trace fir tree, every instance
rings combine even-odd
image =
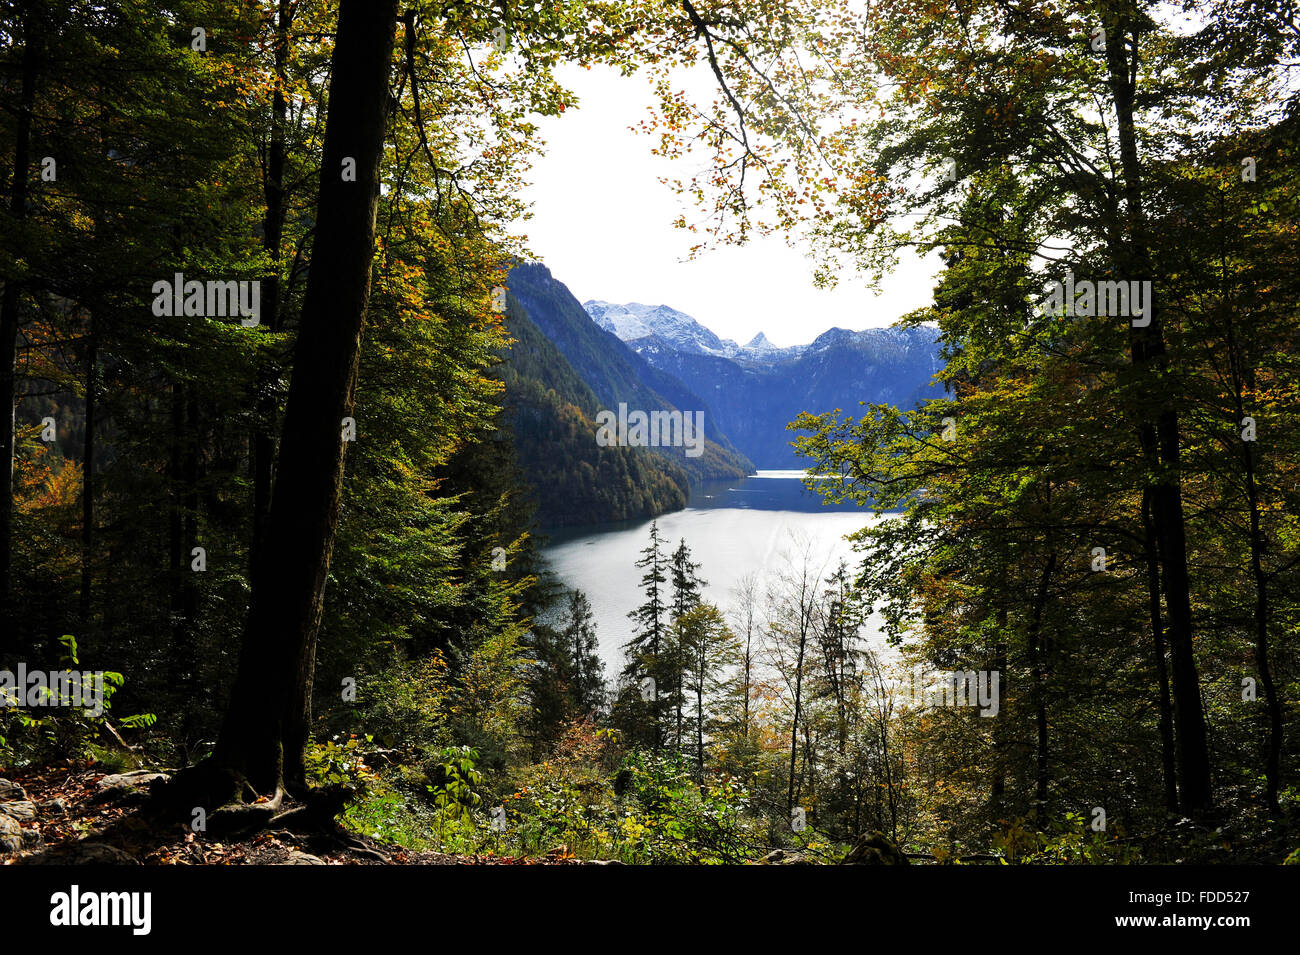
[[[651,736],[655,750],[662,748],[662,716],[668,699],[660,695],[660,686],[672,685],[664,681],[664,652],[668,647],[668,610],[664,588],[668,579],[665,573],[667,561],[664,555],[656,520],[650,526],[650,542],[640,553],[636,566],[644,570],[641,583],[646,598],[644,603],[628,615],[637,625],[637,632],[625,647],[628,659],[623,672],[624,682],[643,690],[653,731]],[[622,699],[630,701],[633,709],[637,709],[629,693],[623,692]]]
[[[701,589],[708,583],[697,576],[700,564],[691,560],[691,552],[683,537],[672,556],[670,574],[673,591],[671,604],[672,620],[674,625],[672,645],[665,657],[665,668],[671,670],[673,688],[671,705],[675,712],[675,746],[680,751],[683,746],[683,712],[686,695],[684,684],[686,672],[693,664],[692,649],[681,642],[681,632],[676,626],[683,616],[699,605]]]

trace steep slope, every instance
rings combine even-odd
[[[645,360],[610,332],[600,329],[573,295],[541,264],[523,263],[512,269],[508,279],[510,294],[519,303],[536,327],[545,335],[595,395],[602,409],[616,410],[620,403],[625,403],[629,410],[703,412],[706,441],[702,456],[688,457],[684,448],[656,448],[655,453],[672,460],[696,481],[739,477],[752,472],[754,466],[734,445],[718,424],[707,399],[668,370]]]
[[[595,443],[595,415],[602,404],[551,341],[533,324],[523,306],[512,296],[507,296],[506,326],[515,341],[495,371],[506,387],[506,404],[520,470],[534,490],[539,523],[551,527],[649,517],[685,506],[689,488],[688,473],[673,461],[644,448],[600,447]]]

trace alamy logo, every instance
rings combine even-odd
[[[240,316],[243,327],[254,327],[259,323],[260,309],[260,280],[228,281],[186,281],[182,273],[175,273],[173,280],[159,280],[151,286],[155,297],[152,308],[154,316],[231,317]]]
[[[935,671],[919,668],[910,674],[907,684],[900,683],[897,688],[903,701],[918,709],[941,706],[966,706],[979,707],[980,716],[996,717],[1000,708],[1000,671]]]
[[[56,671],[28,670],[25,663],[20,663],[16,671],[0,670],[0,707],[66,707],[81,708],[96,717],[104,713],[104,673],[100,671]]]
[[[1145,327],[1150,324],[1152,307],[1152,284],[1151,280],[1137,281],[1104,281],[1082,280],[1076,282],[1072,272],[1067,272],[1064,281],[1054,280],[1048,285],[1047,295],[1042,305],[1043,313],[1052,316],[1083,317],[1130,317],[1132,327]]]
[[[599,446],[662,447],[686,447],[686,457],[700,457],[704,449],[704,412],[660,411],[647,412],[639,410],[629,413],[626,403],[619,403],[617,415],[612,410],[601,410],[596,416],[597,429],[596,441]]]
[[[136,936],[150,935],[151,930],[151,893],[146,891],[124,892],[82,892],[75,883],[68,892],[56,892],[51,897],[50,925],[58,927],[97,926],[130,926]]]

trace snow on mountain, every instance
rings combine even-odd
[[[689,315],[665,305],[651,306],[638,303],[617,304],[591,299],[582,306],[598,326],[612,333],[639,353],[675,352],[723,357],[744,363],[757,362],[764,365],[790,360],[836,348],[869,348],[874,351],[906,350],[915,343],[915,332],[897,328],[871,328],[857,331],[836,327],[825,330],[809,345],[775,346],[762,331],[742,347],[729,339],[722,339]]]
[[[618,337],[650,365],[673,376],[696,394],[706,398],[716,421],[735,446],[760,467],[802,467],[792,447],[787,424],[804,411],[818,413],[838,408],[857,409],[859,402],[888,403],[906,409],[942,391],[931,379],[940,364],[935,328],[872,328],[856,331],[833,326],[809,344],[780,348],[760,333],[742,347],[717,336],[688,315],[668,307],[588,301],[584,307],[594,323]]]
[[[768,340],[764,333],[760,332],[748,343],[744,346],[743,350],[748,356],[768,358],[777,356],[788,350],[775,345]]]
[[[635,303],[619,304],[590,300],[583,304],[586,311],[601,328],[611,332],[624,342],[631,343],[647,338],[658,337],[675,350],[690,353],[734,357],[742,350],[734,341],[721,339],[690,316],[665,305],[651,306]]]

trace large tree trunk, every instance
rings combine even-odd
[[[11,591],[14,495],[13,487],[17,390],[16,367],[19,320],[20,286],[13,278],[5,281],[0,297],[0,402],[4,403],[4,420],[0,427],[0,471],[3,475],[0,503],[0,661],[8,654],[17,652],[17,622],[12,605]],[[9,221],[15,225],[26,217],[28,182],[31,171],[32,122],[41,50],[35,15],[28,7],[22,15],[23,45],[21,68],[20,108],[17,115],[9,208]]]
[[[1148,414],[1139,426],[1139,441],[1151,470],[1159,476],[1148,486],[1152,524],[1158,544],[1167,617],[1182,809],[1190,813],[1202,813],[1213,806],[1207,737],[1194,650],[1187,548],[1180,480],[1180,431],[1177,411],[1162,397],[1155,395],[1161,371],[1168,362],[1158,307],[1152,301],[1147,327],[1130,327],[1131,361],[1143,374],[1153,397],[1143,405],[1160,410],[1154,415]],[[1110,85],[1115,104],[1120,158],[1124,181],[1127,243],[1115,264],[1129,280],[1150,281],[1153,277],[1147,235],[1134,113],[1137,50],[1136,13],[1127,7],[1119,16],[1106,21],[1109,37],[1106,48]]]
[[[263,222],[263,245],[273,266],[264,281],[261,322],[270,332],[278,332],[281,326],[280,297],[280,265],[286,194],[284,182],[286,158],[285,134],[288,106],[286,93],[292,6],[291,0],[280,0],[275,33],[274,82],[270,122],[271,127],[264,184],[266,206]],[[253,479],[253,533],[250,567],[255,581],[257,577],[257,564],[264,545],[270,506],[278,408],[273,391],[273,380],[278,377],[278,369],[268,369],[258,378],[257,408],[251,451]]]
[[[339,513],[345,453],[341,421],[351,415],[358,372],[363,324],[370,291],[381,158],[386,124],[391,54],[395,37],[397,0],[342,0],[332,67],[315,238],[265,540],[241,651],[239,669],[213,761],[236,772],[258,793],[273,794],[286,782],[302,785],[317,633]],[[355,160],[356,181],[342,181],[344,159]]]

